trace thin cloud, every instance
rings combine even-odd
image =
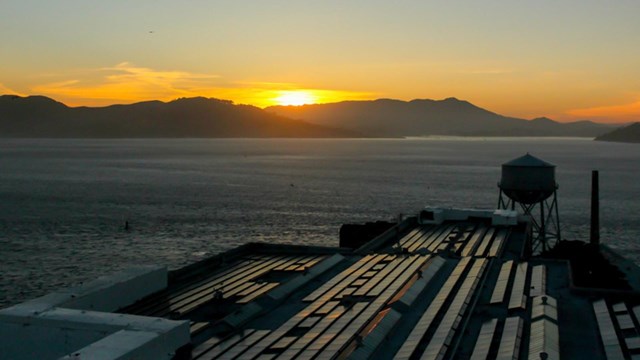
[[[140,81],[144,81],[162,85],[170,85],[179,82],[193,82],[210,81],[219,78],[219,76],[207,74],[192,73],[181,71],[159,71],[148,68],[135,66],[127,62],[123,62],[113,67],[106,67],[99,70],[107,72],[113,72],[113,74],[105,76],[107,80],[113,82]]]
[[[32,87],[33,92],[53,97],[72,106],[83,105],[93,106],[135,102],[154,99],[167,101],[182,97],[190,97],[203,96],[231,100],[237,103],[254,105],[262,107],[273,105],[277,103],[275,99],[285,90],[307,91],[313,93],[318,102],[330,102],[344,100],[355,100],[370,99],[376,94],[364,92],[307,88],[298,84],[254,81],[226,81],[216,75],[175,71],[163,71],[137,66],[127,62],[123,62],[114,66],[94,69],[74,70],[68,74],[73,78],[50,82]]]
[[[90,104],[94,105],[106,103],[121,102],[128,102],[153,99],[167,100],[179,97],[200,95],[196,91],[216,88],[214,83],[218,76],[216,75],[195,73],[180,71],[162,71],[144,67],[135,66],[127,62],[123,62],[112,67],[85,70],[80,74],[76,71],[72,72],[75,79],[45,83],[31,88],[34,92],[56,97],[72,103]]]

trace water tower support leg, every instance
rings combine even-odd
[[[600,241],[599,226],[599,173],[597,170],[593,170],[592,172],[591,207],[591,213],[590,236],[590,243],[595,246],[599,246]]]
[[[557,238],[558,242],[562,241],[561,235],[560,224],[560,220],[558,207],[557,200],[557,193],[558,192],[554,191],[554,195],[553,206],[555,207],[555,211]]]
[[[544,200],[540,202],[541,216],[540,232],[539,236],[540,240],[542,243],[542,251],[544,252],[547,250],[546,237],[545,212],[545,202]]]

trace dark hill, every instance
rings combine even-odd
[[[600,135],[610,130],[611,126],[585,121],[570,123],[560,123],[547,118],[540,118],[529,121],[522,119],[507,117],[485,110],[468,102],[454,98],[441,100],[414,100],[407,102],[398,100],[382,99],[371,101],[350,101],[335,103],[307,105],[297,107],[289,106],[276,106],[267,108],[266,110],[280,115],[322,125],[340,127],[377,136],[415,136],[438,135],[471,136],[560,136],[593,137]]]
[[[151,101],[137,103],[129,105],[116,105],[104,107],[69,107],[46,97],[38,96],[23,97],[6,95],[0,97],[0,137],[80,137],[103,138],[172,137],[347,137],[361,136],[358,133],[286,118],[252,106],[236,105],[229,101],[205,98],[185,98],[169,102]]]
[[[616,129],[610,132],[603,135],[597,137],[595,140],[600,141],[624,142],[635,143],[640,143],[640,123],[636,122],[628,126]]]

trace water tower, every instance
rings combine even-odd
[[[546,162],[528,154],[510,161],[502,165],[502,175],[499,184],[500,191],[498,207],[502,209],[508,209],[515,210],[518,205],[525,215],[530,215],[532,223],[531,251],[535,254],[552,248],[561,238],[559,217],[556,192],[558,186],[555,180],[555,165]]]

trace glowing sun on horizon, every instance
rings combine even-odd
[[[279,105],[287,106],[291,105],[294,106],[298,106],[308,104],[313,104],[316,100],[316,98],[311,92],[298,90],[296,91],[281,91],[278,96],[273,100]]]

